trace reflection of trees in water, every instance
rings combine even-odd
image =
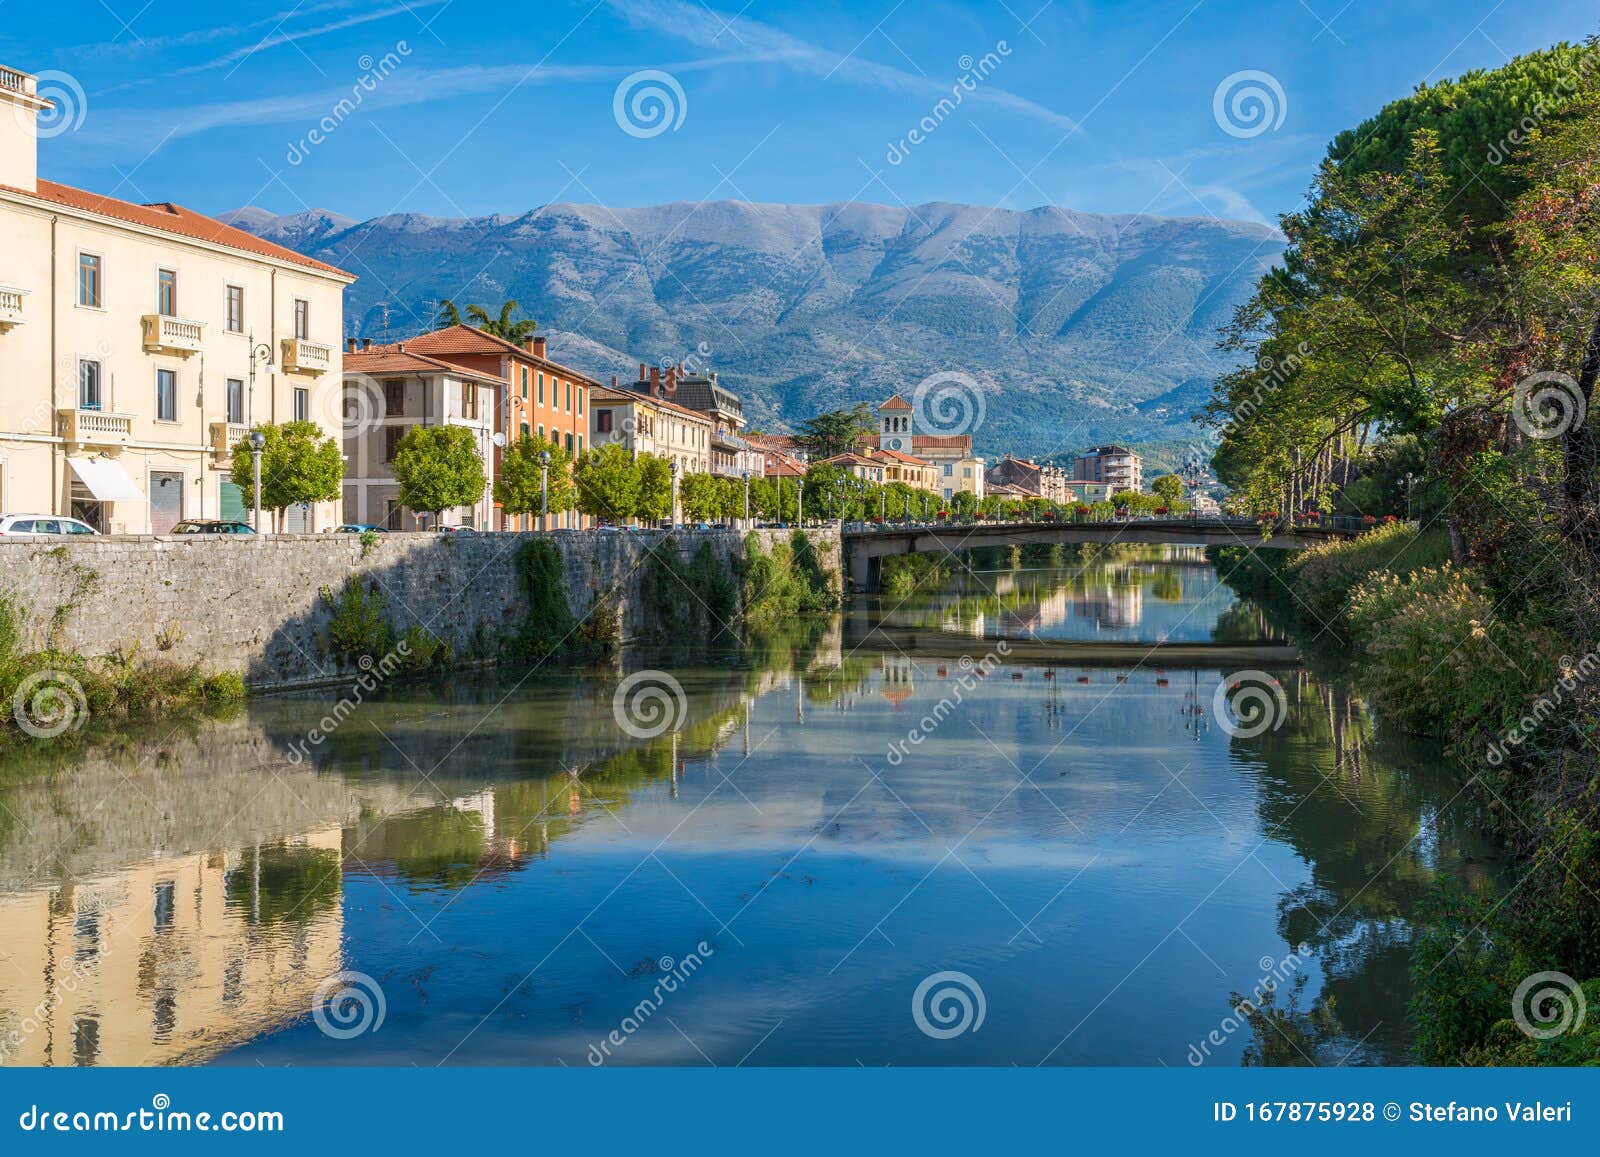
[[[1424,908],[1440,869],[1463,875],[1477,888],[1494,888],[1493,851],[1482,838],[1483,825],[1474,805],[1463,796],[1444,809],[1434,803],[1454,794],[1435,748],[1377,732],[1364,706],[1341,687],[1319,681],[1303,670],[1279,675],[1290,706],[1284,726],[1256,738],[1233,740],[1234,757],[1256,770],[1259,814],[1267,834],[1292,846],[1308,865],[1310,880],[1281,894],[1278,927],[1287,945],[1310,944],[1325,977],[1321,996],[1334,998],[1342,1029],[1368,1053],[1395,1060],[1407,1052],[1412,1034],[1406,1016],[1415,915]]]

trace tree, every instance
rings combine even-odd
[[[399,442],[391,469],[399,485],[398,501],[413,510],[433,512],[440,521],[445,510],[476,504],[483,496],[487,482],[483,461],[474,431],[462,426],[420,426],[413,426]]]
[[[434,322],[435,326],[442,328],[463,325],[463,318],[456,304],[450,299],[441,299],[438,304],[438,311]]]
[[[1174,507],[1182,502],[1184,494],[1184,486],[1181,478],[1175,474],[1168,474],[1157,477],[1153,480],[1150,487],[1152,493],[1162,499],[1167,506]]]
[[[266,438],[261,461],[262,485],[261,507],[274,512],[277,522],[281,524],[283,511],[292,504],[326,501],[340,498],[345,463],[339,443],[315,423],[303,421],[255,427]],[[246,507],[254,506],[254,470],[250,442],[247,436],[234,447],[230,480],[241,489]]]
[[[682,506],[685,521],[705,521],[722,516],[725,512],[724,480],[714,475],[696,473],[684,476],[680,483],[680,502]]]
[[[619,443],[608,443],[587,451],[577,459],[573,473],[577,496],[577,508],[585,514],[616,524],[626,523],[637,515],[641,474],[632,454]]]
[[[875,431],[875,417],[870,404],[863,402],[851,408],[821,413],[803,422],[796,440],[815,458],[820,459],[855,450],[863,436]]]
[[[637,461],[639,484],[636,513],[641,518],[655,520],[670,518],[672,514],[672,476],[670,463],[667,459],[653,454],[644,453],[639,455]]]
[[[498,317],[493,317],[481,306],[469,305],[466,310],[467,315],[477,327],[485,332],[517,345],[522,345],[537,330],[537,322],[531,319],[512,319],[520,304],[511,298],[502,304]]]
[[[504,451],[501,461],[500,476],[494,484],[494,497],[507,515],[538,514],[543,508],[541,453],[550,454],[548,470],[548,509],[552,514],[572,510],[576,504],[576,490],[572,474],[572,457],[561,444],[538,436],[523,435]]]

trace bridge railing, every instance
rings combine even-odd
[[[846,533],[903,532],[908,530],[977,527],[1045,527],[1054,525],[1088,527],[1134,526],[1152,523],[1175,523],[1194,528],[1227,528],[1243,534],[1288,534],[1297,531],[1319,531],[1344,534],[1360,533],[1376,529],[1393,518],[1380,519],[1368,516],[1331,515],[1307,512],[1290,519],[1275,514],[1254,516],[1229,514],[1197,515],[1191,512],[1114,517],[1110,519],[1083,517],[1073,512],[1039,519],[1031,518],[1011,519],[975,517],[934,519],[894,519],[846,520],[842,526]]]

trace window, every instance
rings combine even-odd
[[[310,336],[309,313],[309,302],[304,299],[294,299],[294,336],[301,340],[309,340]]]
[[[405,408],[405,379],[388,379],[384,381],[385,410],[386,416],[403,416]]]
[[[580,386],[577,391],[577,414],[582,415],[584,411],[584,390]]]
[[[542,371],[537,374],[538,388],[538,404],[542,406],[545,402],[545,376]]]
[[[538,437],[543,440],[545,436],[545,428],[543,424],[539,424],[538,428]]]
[[[461,386],[461,414],[464,419],[474,420],[478,419],[478,394],[477,387],[474,383],[463,382]]]
[[[293,390],[293,419],[298,422],[309,421],[309,389],[301,387]]]
[[[581,434],[577,434],[577,451],[578,455],[582,455],[584,451],[584,436]]]
[[[102,371],[100,362],[89,360],[79,360],[79,390],[78,405],[80,409],[97,411],[103,409],[102,378]]]
[[[162,421],[176,421],[177,399],[176,374],[174,370],[158,369],[156,373],[156,419]]]
[[[244,424],[244,383],[243,379],[229,378],[226,382],[226,422],[233,424]]]
[[[244,333],[244,292],[242,287],[229,284],[226,288],[226,326],[227,332],[239,334]]]
[[[565,410],[570,413],[572,410],[572,384],[569,380],[565,385]]]
[[[569,455],[573,454],[574,446],[574,435],[569,431],[566,435],[566,448]]]
[[[176,271],[161,269],[158,273],[158,294],[157,305],[159,313],[166,316],[177,316],[177,278]]]
[[[595,413],[596,432],[609,433],[613,431],[613,411],[604,409]]]
[[[529,438],[531,435],[531,430],[530,426],[526,421],[520,424],[520,433],[522,438]]]
[[[521,398],[526,401],[529,396],[529,378],[530,372],[527,366],[521,368]]]
[[[94,308],[101,308],[103,304],[102,295],[102,258],[96,254],[80,253],[78,257],[78,305]]]
[[[944,469],[943,471],[945,476],[953,476],[953,463],[947,463],[944,464]]]
[[[398,446],[409,427],[395,426],[385,427],[385,454],[384,461],[391,464],[395,459]]]

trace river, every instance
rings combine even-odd
[[[1195,551],[1170,550],[967,577],[926,594],[857,601],[835,620],[768,633],[735,650],[625,655],[617,665],[575,673],[496,673],[404,686],[334,716],[331,693],[255,700],[230,718],[201,719],[10,762],[0,783],[0,1055],[6,1064],[135,1064],[1232,1065],[1314,1047],[1322,1061],[1405,1063],[1412,922],[1441,872],[1493,890],[1499,863],[1438,749],[1386,732],[1349,693],[1292,665],[1269,671],[1269,724],[1256,733],[1227,697],[1256,676],[1218,658],[1162,668],[1159,657],[1053,666],[1023,653],[1027,643],[1281,643],[1259,610],[1237,599]],[[1328,996],[1337,1023],[1314,1044],[1244,1024],[1229,999],[1267,980],[1303,1013]],[[661,691],[662,719],[619,692]],[[911,636],[929,653],[886,642]]]

